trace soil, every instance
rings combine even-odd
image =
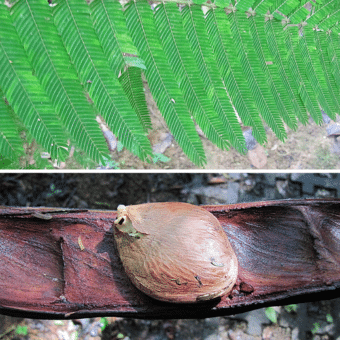
[[[325,169],[336,169],[340,168],[340,156],[331,152],[333,141],[326,137],[326,132],[325,125],[319,126],[313,122],[306,126],[300,124],[297,131],[287,130],[287,138],[285,142],[281,142],[270,130],[267,135],[268,140],[264,147],[264,151],[267,157],[267,162],[261,169],[288,170]],[[233,149],[226,151],[222,151],[203,136],[202,140],[207,159],[207,164],[203,167],[198,167],[189,160],[174,140],[171,145],[164,153],[166,157],[170,158],[169,162],[164,163],[159,161],[155,164],[150,164],[140,161],[137,157],[133,156],[126,150],[120,153],[115,153],[114,158],[121,169],[203,169],[216,170],[220,169],[243,170],[247,170],[256,169],[247,155],[242,155]],[[152,134],[152,139],[161,139],[157,136],[163,136],[167,130],[155,127],[155,131]]]

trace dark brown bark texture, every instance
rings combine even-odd
[[[46,208],[26,208],[0,207],[0,313],[17,316],[56,319],[111,315],[138,318],[195,318],[234,314],[265,306],[300,302],[312,299],[326,299],[340,297],[340,200],[332,199],[285,200],[228,205],[202,206],[217,217],[229,239],[238,259],[239,265],[238,280],[230,295],[203,303],[181,305],[161,302],[148,297],[133,286],[125,273],[119,258],[113,238],[115,211],[83,210],[65,210]]]

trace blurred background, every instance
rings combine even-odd
[[[269,173],[261,174],[233,173],[195,174],[191,173],[123,174],[101,174],[19,173],[0,173],[0,205],[35,207],[40,206],[115,210],[119,204],[136,204],[149,202],[178,201],[199,205],[210,204],[227,204],[256,201],[295,198],[320,198],[331,197],[340,198],[340,174],[305,174]],[[15,318],[0,315],[0,339],[61,339],[66,340],[86,339],[90,340],[109,339],[150,339],[154,340],[179,339],[205,339],[209,340],[226,339],[257,339],[295,339],[340,340],[340,299],[333,299],[286,306],[270,307],[232,316],[192,320],[142,320],[113,317],[72,320],[38,320]]]

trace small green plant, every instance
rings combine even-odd
[[[107,168],[114,169],[119,169],[119,163],[118,163],[113,160],[107,160],[106,162],[105,160],[105,165]]]
[[[46,195],[49,196],[53,196],[54,194],[58,194],[62,192],[60,189],[56,189],[56,188],[54,184],[53,183],[50,187],[51,191],[52,192]]]
[[[164,155],[160,153],[154,153],[153,156],[153,163],[157,163],[158,161],[161,162],[165,163],[170,161],[170,158],[169,158]]]
[[[101,331],[103,332],[107,326],[108,325],[108,321],[106,317],[102,317],[100,321],[101,325],[102,325],[101,327]]]
[[[277,322],[277,313],[273,307],[269,307],[265,309],[265,313],[267,317],[271,322],[276,324]]]
[[[297,309],[298,309],[298,305],[296,304],[292,304],[290,305],[284,306],[284,309],[289,313],[296,313]]]
[[[314,322],[313,327],[311,331],[312,334],[316,334],[320,329],[321,327],[319,323],[315,323]]]
[[[26,336],[28,333],[28,331],[27,326],[22,326],[18,325],[16,329],[16,334],[21,335],[22,335]]]
[[[331,314],[327,314],[326,317],[327,322],[329,323],[333,323],[333,318]]]

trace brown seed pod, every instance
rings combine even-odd
[[[237,258],[218,220],[210,213],[202,208],[185,203],[171,202],[167,203],[155,203],[127,206],[122,205],[118,206],[118,214],[115,224],[114,232],[118,251],[126,273],[134,285],[146,294],[156,299],[169,302],[182,303],[189,303],[208,300],[224,295],[231,291],[236,281],[238,269]]]

